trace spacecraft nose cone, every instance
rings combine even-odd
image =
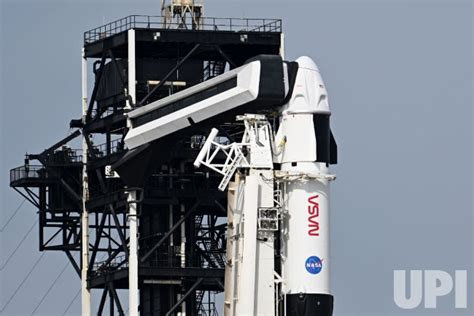
[[[307,69],[312,70],[319,72],[319,70],[315,62],[310,57],[306,56],[301,56],[295,61],[298,63],[299,67]]]

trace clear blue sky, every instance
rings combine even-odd
[[[438,1],[418,0],[247,1],[208,0],[206,4],[206,16],[241,17],[282,17],[286,40],[286,55],[289,60],[307,54],[316,60],[328,88],[333,116],[333,129],[338,142],[340,162],[334,169],[338,176],[332,191],[332,231],[333,287],[335,298],[335,315],[473,315],[473,277],[473,111],[473,10],[471,1],[451,0]],[[4,224],[21,201],[21,197],[8,186],[8,170],[21,164],[25,151],[37,153],[68,133],[68,120],[81,114],[80,57],[83,31],[130,14],[159,15],[159,1],[59,1],[43,1],[1,0],[0,138],[2,150],[0,180],[1,195],[0,226]],[[470,309],[457,311],[452,308],[453,296],[439,299],[439,308],[434,311],[400,309],[393,303],[392,274],[394,269],[469,270]],[[62,253],[47,253],[28,280],[5,310],[3,315],[29,315],[67,261]],[[0,310],[39,256],[36,228],[1,273]],[[69,266],[35,315],[61,315],[78,290],[81,283]],[[25,203],[19,213],[1,234],[0,267],[36,219],[35,208]],[[78,298],[68,312],[72,315],[81,313]],[[94,302],[99,300],[100,293],[96,291]]]

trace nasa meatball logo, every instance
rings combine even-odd
[[[322,259],[316,256],[311,256],[306,260],[305,265],[306,270],[311,274],[315,274],[315,275],[320,273],[322,269]]]

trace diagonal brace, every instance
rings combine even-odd
[[[157,243],[142,257],[140,259],[141,262],[145,262],[156,249],[163,244],[182,223],[196,210],[200,203],[200,201],[197,201],[193,206],[193,207],[186,212],[183,217],[180,218],[174,225]]]

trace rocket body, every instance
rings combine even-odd
[[[329,174],[328,165],[335,161],[334,145],[329,125],[330,112],[326,90],[318,69],[314,62],[308,56],[297,59],[298,69],[291,98],[282,108],[279,127],[276,137],[276,144],[284,140],[285,144],[277,159],[281,166],[281,172],[287,179],[283,186],[283,230],[281,235],[282,247],[282,276],[285,282],[284,291],[286,298],[286,315],[332,315],[333,303],[330,286],[330,275],[329,206]]]
[[[284,266],[287,294],[309,293],[318,294],[330,294],[329,222],[329,191],[328,180],[312,180],[298,180],[287,183],[284,189],[284,195],[285,199],[284,210],[287,215],[285,224],[287,228],[286,237],[286,250]]]
[[[286,183],[283,190],[284,203],[283,208],[285,214],[284,223],[286,230],[283,235],[283,276],[285,284],[287,315],[316,315],[327,316],[332,315],[332,308],[333,302],[330,285],[331,266],[329,228],[329,181],[325,179],[300,179]],[[293,167],[289,166],[284,170],[295,174],[307,172],[311,173],[324,172],[327,167],[321,164],[307,163],[300,163]]]
[[[212,130],[194,164],[197,168],[203,164],[224,176],[218,189],[224,190],[236,169],[241,169],[230,186],[229,201],[228,254],[226,268],[226,315],[251,315],[332,316],[333,308],[330,279],[331,274],[329,182],[336,177],[329,174],[329,165],[337,163],[337,147],[330,128],[330,111],[326,89],[316,64],[309,57],[301,57],[294,62],[282,62],[280,71],[266,67],[259,76],[260,83],[283,79],[280,86],[281,98],[278,104],[279,120],[276,136],[265,114],[250,114],[239,115],[236,120],[244,122],[245,128],[241,143],[224,145],[214,141],[218,131]],[[218,153],[225,155],[225,162],[213,162]],[[271,88],[259,92],[268,93]],[[280,65],[278,60],[272,67]]]

